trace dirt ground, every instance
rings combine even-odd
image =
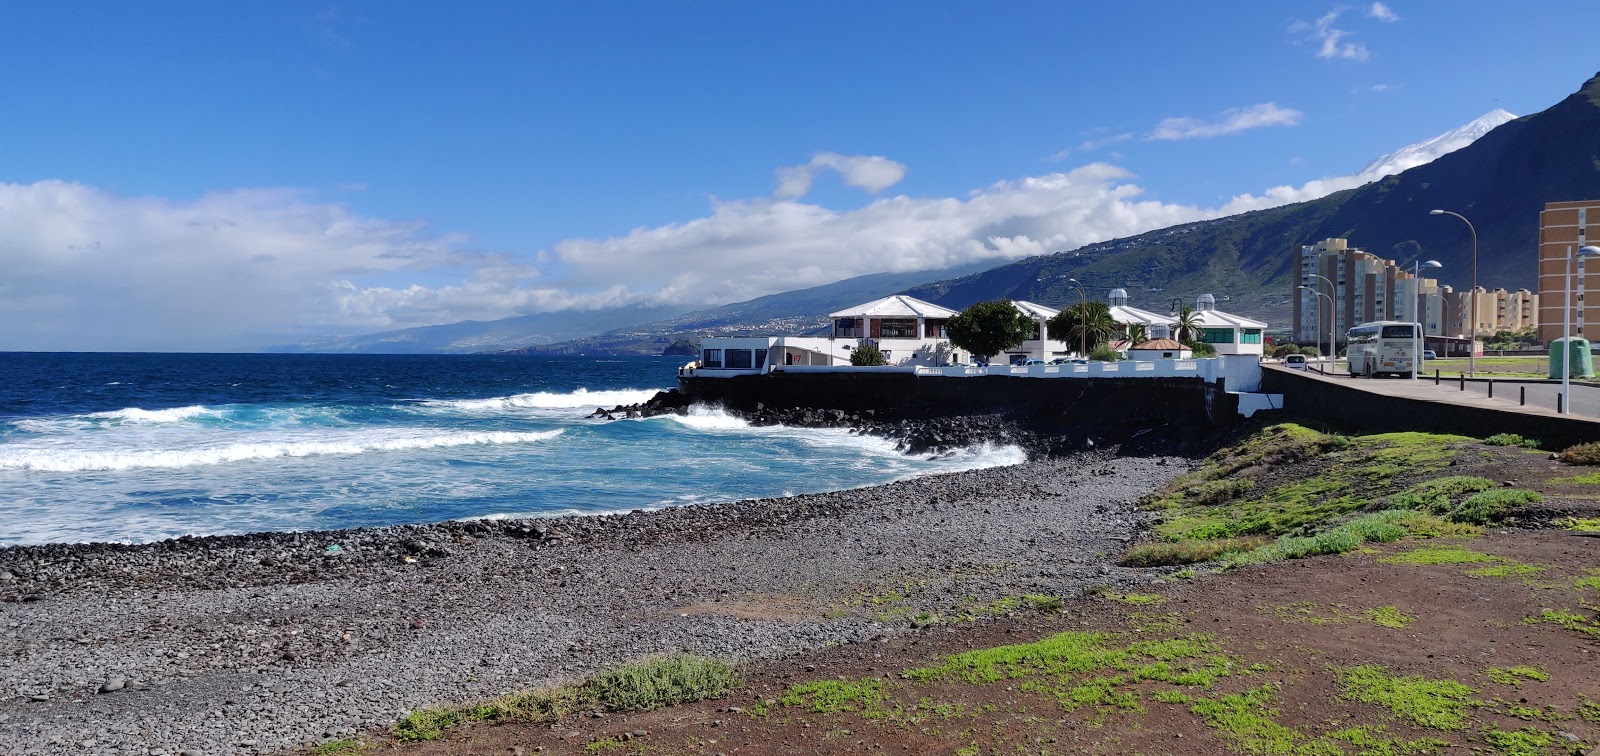
[[[1297,560],[1168,583],[1148,594],[1090,596],[1069,602],[1054,616],[1030,612],[986,622],[937,626],[893,640],[850,645],[747,669],[744,684],[728,698],[634,714],[584,715],[551,725],[481,725],[453,730],[435,742],[383,746],[415,754],[605,753],[671,754],[916,753],[1103,753],[1107,754],[1310,753],[1590,753],[1600,746],[1600,628],[1593,624],[1600,597],[1600,539],[1560,530],[1506,530],[1469,540],[1407,540],[1352,554]],[[1209,684],[1173,684],[1114,669],[1076,671],[1065,677],[1027,674],[982,683],[954,677],[927,684],[904,677],[903,670],[931,667],[951,654],[1087,631],[1106,633],[1105,647],[1196,636],[1215,644],[1203,663],[1220,671]],[[861,699],[821,713],[817,697],[785,695],[805,683],[828,680],[884,682],[881,704]],[[1438,713],[1421,679],[1462,683],[1459,723],[1444,727],[1419,725],[1419,717]],[[1358,701],[1340,675],[1384,667],[1388,696],[1377,703]],[[1113,697],[1078,705],[1057,686],[1111,679],[1122,678]],[[1419,551],[1427,555],[1465,553],[1495,559],[1465,563],[1391,564],[1382,560]],[[1541,619],[1547,610],[1586,619],[1570,627]],[[1197,714],[1202,699],[1222,703],[1222,715]],[[1266,695],[1228,700],[1227,694],[1251,691]]]

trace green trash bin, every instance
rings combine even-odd
[[[1558,379],[1562,377],[1564,368],[1570,363],[1571,367],[1570,377],[1594,377],[1593,360],[1590,350],[1590,342],[1585,338],[1555,339],[1550,345],[1549,378]],[[1564,350],[1563,344],[1571,344]]]

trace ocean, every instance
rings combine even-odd
[[[754,427],[717,409],[696,407],[689,415],[613,421],[586,418],[595,408],[640,402],[676,384],[677,357],[580,358],[473,355],[66,354],[0,353],[0,545],[101,541],[139,543],[181,536],[331,529],[464,519],[592,514],[853,488],[928,474],[1022,462],[1020,449],[980,447],[938,457],[900,454],[890,441],[834,429]]]

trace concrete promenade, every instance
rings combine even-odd
[[[1555,416],[1561,387],[1559,383],[1530,379],[1494,378],[1487,373],[1476,379],[1470,378],[1463,381],[1455,377],[1442,377],[1436,386],[1433,376],[1424,376],[1415,381],[1402,378],[1354,378],[1349,375],[1341,361],[1314,364],[1306,373],[1324,380],[1336,381],[1360,390],[1392,396],[1498,409],[1506,409]],[[1600,418],[1600,387],[1575,382],[1570,385],[1572,393],[1571,415],[1589,418]],[[1279,364],[1263,363],[1264,368],[1288,369]],[[1526,404],[1521,403],[1525,392]],[[1491,384],[1494,396],[1490,398]]]

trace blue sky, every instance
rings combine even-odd
[[[1588,3],[1410,3],[1386,3],[617,3],[11,3],[0,8],[0,258],[0,349],[245,349],[300,337],[632,303],[714,304],[880,270],[1009,259],[1264,204],[1270,187],[1297,188],[1283,199],[1315,195],[1306,182],[1354,174],[1377,155],[1438,135],[1499,107],[1521,116],[1549,107],[1595,73],[1596,55],[1545,34],[1593,14]]]

